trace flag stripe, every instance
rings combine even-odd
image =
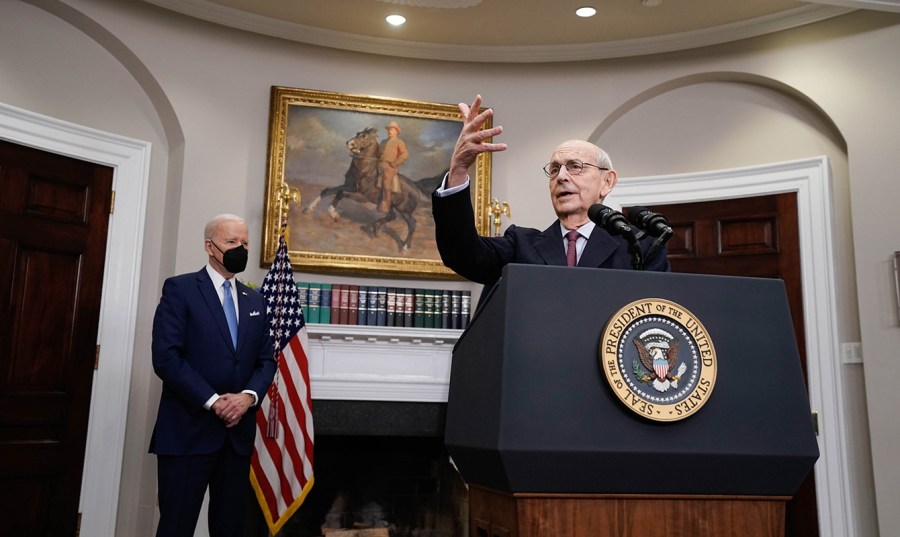
[[[296,466],[303,465],[300,461],[301,456],[297,448],[297,433],[303,431],[297,431],[293,424],[294,420],[289,418],[288,414],[293,414],[292,410],[296,408],[293,404],[281,404],[278,408],[280,422],[283,426],[279,432],[284,437],[282,442],[277,443],[273,442],[267,442],[267,450],[270,454],[271,458],[279,461],[281,467],[290,466],[290,472],[284,472],[279,476],[281,480],[281,497],[277,498],[279,510],[286,508],[299,491],[295,490],[291,483],[298,483],[297,479],[289,482],[284,474],[296,476]],[[290,372],[290,366],[284,370],[282,378],[286,386],[294,386]],[[292,399],[293,390],[288,389],[282,392],[289,394],[288,399]]]
[[[266,276],[260,290],[266,300],[278,371],[272,385],[265,396],[256,415],[257,433],[251,465],[251,480],[271,533],[277,533],[302,503],[314,483],[313,463],[314,434],[308,358],[308,338],[285,242],[282,235],[272,267]],[[278,425],[275,437],[269,435],[270,425]],[[276,411],[273,424],[268,422],[274,406]]]
[[[288,396],[292,403],[288,406],[294,413],[291,425],[297,428],[298,437],[304,438],[304,450],[309,456],[312,451],[312,423],[310,393],[306,388],[308,385],[308,367],[301,367],[298,372],[301,380],[303,381],[292,384],[298,389],[288,391]],[[306,362],[305,352],[300,347],[300,343],[292,341],[290,349],[296,352],[295,356],[298,355],[303,357],[299,359],[294,363]],[[291,377],[296,378],[294,371],[290,367],[291,371]]]
[[[294,467],[303,464],[296,461],[301,458],[296,448],[295,429],[291,425],[287,415],[292,407],[282,398],[279,404],[279,421],[282,426],[277,440],[265,438],[260,450],[260,455],[266,455],[266,470],[281,468],[280,472],[266,472],[277,477],[280,495],[276,496],[274,492],[269,502],[269,508],[275,513],[283,512],[290,504],[292,500],[302,489],[302,484],[307,480],[289,479],[288,476],[297,476]],[[287,367],[281,371],[279,393],[291,393],[290,387],[293,383]],[[266,426],[262,426],[259,434],[264,435]],[[262,415],[268,416],[268,408]],[[276,487],[275,482],[269,486]]]
[[[303,464],[296,461],[301,457],[296,448],[297,442],[295,438],[294,429],[288,417],[291,408],[290,401],[279,400],[279,420],[283,426],[278,440],[265,438],[265,420],[260,428],[260,437],[264,439],[258,451],[263,463],[261,466],[267,475],[273,476],[279,483],[269,483],[269,487],[277,487],[280,491],[280,495],[273,490],[268,494],[266,503],[272,514],[273,519],[286,510],[303,489],[303,483],[308,481],[309,474],[305,472],[303,476],[297,476],[294,468]],[[291,378],[285,373],[291,368],[284,368],[280,377],[278,393],[291,392],[286,387],[294,385]],[[267,416],[269,404],[260,415]],[[300,481],[295,477],[304,477]],[[287,362],[291,363],[289,356]]]

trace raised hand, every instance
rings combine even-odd
[[[449,176],[446,188],[457,186],[465,183],[468,170],[475,161],[478,155],[485,152],[492,152],[503,151],[507,149],[507,144],[486,142],[484,141],[502,133],[502,126],[496,126],[489,129],[482,129],[486,120],[493,116],[493,110],[489,108],[479,113],[479,109],[482,102],[482,95],[477,95],[471,105],[459,103],[459,110],[464,120],[462,129],[452,155]]]

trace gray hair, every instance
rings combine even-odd
[[[598,160],[598,166],[607,168],[610,170],[614,170],[614,168],[611,159],[607,153],[601,148],[599,151]]]
[[[226,213],[215,216],[207,222],[204,231],[204,239],[211,239],[220,223],[227,221],[236,221],[245,224],[245,220],[241,217],[233,214]]]

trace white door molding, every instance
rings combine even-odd
[[[100,366],[94,373],[79,510],[82,514],[81,535],[114,536],[125,439],[126,422],[137,313],[140,266],[150,159],[150,143],[123,137],[51,118],[0,103],[0,138],[22,145],[112,167],[114,171],[115,213],[110,215],[97,343],[101,346]]]
[[[820,536],[856,537],[855,511],[849,483],[842,379],[834,271],[831,180],[827,158],[823,157],[753,167],[674,175],[627,178],[619,181],[613,195],[607,199],[607,205],[617,208],[624,206],[696,202],[795,192],[797,196],[803,300],[810,402],[813,411],[818,412],[820,457],[816,465],[816,487]]]

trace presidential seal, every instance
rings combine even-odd
[[[717,366],[713,343],[703,324],[689,311],[676,303],[663,299],[649,298],[630,303],[619,310],[609,319],[603,331],[600,346],[600,365],[613,392],[632,411],[653,421],[677,421],[693,415],[708,401],[715,385]]]

